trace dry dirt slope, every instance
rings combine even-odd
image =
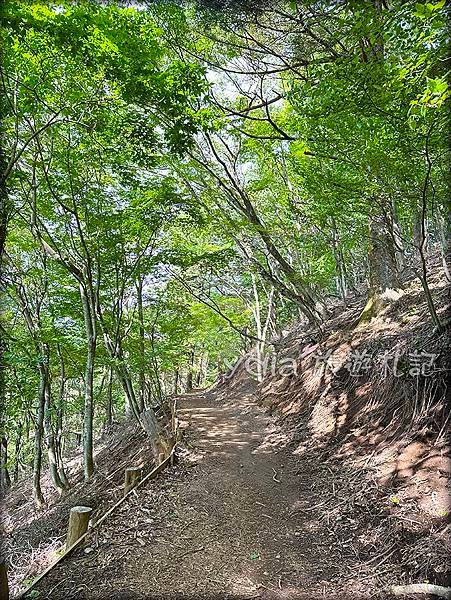
[[[60,599],[115,598],[188,600],[192,599],[259,598],[263,599],[384,598],[380,590],[381,583],[366,571],[361,581],[357,576],[363,560],[354,549],[344,548],[336,541],[333,530],[324,525],[321,506],[331,499],[336,505],[343,501],[337,494],[340,479],[331,480],[327,468],[314,460],[294,458],[287,446],[285,433],[255,403],[247,381],[232,397],[218,391],[202,392],[184,396],[181,403],[181,418],[187,430],[179,464],[143,489],[74,555],[55,569],[38,587],[39,598]],[[351,522],[347,528],[347,536],[355,536]]]

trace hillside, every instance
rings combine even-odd
[[[176,465],[140,491],[104,524],[95,535],[44,579],[37,589],[47,598],[101,598],[105,597],[156,598],[322,598],[385,598],[389,584],[430,581],[442,585],[450,585],[450,493],[449,414],[446,402],[446,370],[449,366],[449,336],[432,333],[417,283],[411,281],[402,296],[370,323],[355,325],[365,301],[363,296],[347,300],[347,306],[336,306],[320,333],[299,323],[277,342],[277,360],[259,385],[252,376],[253,354],[244,356],[226,376],[207,391],[194,392],[181,398],[180,416],[185,433]],[[64,537],[69,507],[78,503],[94,507],[94,521],[121,495],[124,467],[142,463],[150,471],[150,448],[145,436],[130,423],[102,439],[96,459],[98,472],[92,484],[83,485],[80,458],[75,456],[69,464],[76,485],[61,503],[53,496],[45,513],[34,511],[26,481],[12,489],[6,501],[6,529],[12,564],[16,566],[13,587],[41,572]],[[434,355],[434,378],[404,371],[383,373],[379,357],[388,349],[404,357],[425,350]],[[447,310],[447,290],[437,272],[432,282],[434,295],[441,312]],[[349,355],[358,350],[361,356],[377,355],[362,371],[350,373]],[[336,358],[326,370],[323,357],[330,349]],[[297,373],[285,373],[289,360],[296,361]]]
[[[0,296],[0,600],[51,599],[294,600],[451,597],[449,388],[451,323],[450,34],[451,3],[444,0],[57,0],[4,0],[0,2]]]

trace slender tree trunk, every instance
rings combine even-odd
[[[80,284],[80,291],[83,309],[87,346],[87,351],[84,382],[84,407],[83,430],[83,446],[84,476],[86,481],[90,480],[94,471],[93,448],[93,427],[94,405],[94,376],[96,345],[96,333],[93,314],[92,307],[83,284]]]
[[[414,242],[420,258],[420,266],[416,273],[422,284],[425,294],[430,314],[435,330],[439,332],[443,330],[443,326],[437,313],[428,281],[428,274],[426,252],[428,232],[427,229],[427,210],[428,190],[431,180],[432,163],[429,154],[429,135],[432,130],[432,125],[425,140],[426,172],[422,190],[420,207],[418,211],[420,215],[418,219],[419,234],[415,237]],[[449,206],[451,206],[451,201],[448,199]]]
[[[174,395],[178,395],[179,383],[180,373],[178,368],[175,372],[174,383]]]
[[[63,435],[63,409],[59,406],[57,410],[56,431],[55,442],[55,446],[57,462],[58,473],[61,481],[65,490],[70,489],[70,483],[65,470],[64,461],[64,455],[65,443]]]
[[[139,351],[140,359],[139,382],[139,415],[145,410],[145,393],[146,389],[145,372],[145,350],[144,337],[145,333],[144,326],[143,299],[143,278],[141,275],[138,280],[137,289],[138,316],[139,324]]]
[[[17,483],[19,479],[19,475],[20,459],[22,447],[23,423],[21,420],[18,423],[17,427],[15,443],[14,465],[13,474],[13,479],[14,483]]]
[[[44,423],[45,442],[47,448],[48,462],[51,482],[60,495],[64,492],[64,485],[60,478],[58,470],[58,465],[55,438],[52,425],[52,419],[51,415],[52,407],[50,383],[49,375],[48,362],[47,363],[44,374],[45,380],[44,388],[45,398]]]
[[[5,435],[1,437],[0,444],[0,498],[4,496],[6,492],[11,486],[11,481],[9,473],[7,464],[8,460],[8,441]]]
[[[415,204],[415,208],[413,218],[412,232],[413,238],[413,245],[419,252],[421,248],[425,256],[427,256],[428,242],[428,236],[427,225],[425,221],[423,224],[423,216],[421,199],[418,199]],[[419,260],[419,256],[415,256],[416,267],[420,266],[422,260]]]
[[[40,379],[41,377],[44,396],[44,437],[47,450],[50,478],[53,485],[60,495],[64,492],[64,486],[60,479],[58,471],[57,456],[55,446],[55,438],[52,425],[52,405],[50,375],[50,365],[49,348],[48,344],[41,344],[41,362],[39,367]]]
[[[186,384],[186,391],[190,392],[193,388],[193,369],[194,365],[195,355],[194,349],[192,349],[191,348],[189,358],[190,356],[187,375]]]
[[[159,398],[160,404],[162,401],[162,399],[166,397],[167,393],[167,384],[166,386],[167,380],[167,376],[166,372],[162,371],[158,379],[159,383],[158,389],[160,390],[161,394]],[[158,391],[157,389],[157,393],[158,395]]]
[[[126,405],[126,415],[128,409],[130,412],[130,416],[134,416],[139,423],[140,421],[139,407],[134,388],[132,378],[128,368],[124,360],[120,337],[114,343],[104,321],[101,307],[97,305],[97,309],[106,349],[110,357],[114,362],[114,368],[118,379],[125,393]]]
[[[262,338],[262,328],[261,317],[260,300],[255,276],[252,273],[252,286],[254,298],[253,314],[254,316],[257,337],[261,340]],[[257,379],[260,383],[263,379],[263,364],[262,366],[263,358],[264,345],[261,341],[257,341],[255,345],[256,362],[257,372]]]
[[[262,321],[262,311],[256,279],[254,275],[252,275],[252,279],[254,299],[253,313],[256,327],[256,334],[259,339],[256,343],[255,347],[257,367],[257,379],[260,383],[264,378],[265,362],[265,348],[266,342],[273,315],[275,289],[273,285],[267,295],[267,312],[264,324]]]
[[[448,282],[451,283],[451,200],[450,205],[444,217],[440,216],[438,225],[440,236],[440,242],[442,262],[444,273]]]
[[[397,272],[401,275],[405,267],[404,244],[403,244],[401,227],[398,215],[398,209],[395,200],[392,200],[392,227],[394,244]]]
[[[342,248],[341,248],[335,219],[332,219],[332,233],[333,249],[336,268],[336,273],[337,289],[340,295],[343,300],[345,299],[347,294],[346,275],[346,269],[343,256]]]
[[[446,202],[447,202],[443,230],[443,255],[444,259],[443,261],[446,268],[447,277],[450,282],[451,280],[451,275],[450,277],[451,269],[451,200],[449,197]]]
[[[46,396],[45,395],[45,366],[43,369],[42,361],[46,360],[41,356],[41,362],[39,366],[40,378],[38,401],[39,402],[35,420],[34,450],[33,473],[33,494],[34,500],[38,508],[41,508],[45,503],[41,488],[42,452],[42,445],[44,429],[44,417]]]
[[[113,378],[113,367],[109,367],[109,376],[107,390],[106,413],[106,426],[111,428],[113,421],[113,398],[112,394]]]
[[[6,173],[8,161],[1,144],[2,140],[0,140],[0,316],[2,316],[3,310],[4,287],[3,283],[4,249],[6,239],[9,208],[9,202],[6,183]],[[3,362],[3,357],[6,350],[6,342],[4,338],[3,328],[0,328],[0,439],[6,438],[5,413],[5,384]],[[0,487],[0,499],[4,492],[3,486],[6,481],[6,471],[3,470],[3,456],[2,463]],[[3,118],[6,108],[6,103],[2,102],[1,117]]]
[[[56,419],[56,428],[55,443],[57,458],[58,471],[60,479],[65,489],[70,489],[70,483],[65,472],[63,456],[64,448],[63,449],[64,441],[63,435],[64,415],[65,398],[66,376],[64,359],[60,345],[61,344],[57,344],[57,350],[60,362],[60,385]]]
[[[131,376],[126,366],[123,363],[118,367],[117,374],[125,393],[126,405],[126,416],[130,417],[134,416],[139,422],[139,409],[138,404],[135,393]]]
[[[199,386],[202,387],[204,386],[207,377],[209,361],[209,355],[207,351],[202,354],[199,373]]]

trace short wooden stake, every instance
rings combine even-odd
[[[65,552],[58,553],[56,559],[38,576],[23,591],[16,595],[15,600],[21,600],[30,593],[31,590],[41,581],[62,561],[68,556],[68,551],[63,551]],[[91,535],[92,530],[99,528],[102,523],[112,514],[117,511],[120,506],[128,499],[124,496],[110,508],[91,526],[90,530],[86,532],[82,538],[82,540]],[[163,463],[158,465],[149,473],[145,475],[137,485],[141,486],[148,481],[154,479],[157,475],[163,471],[170,461],[170,455]],[[72,551],[76,546],[77,545],[72,545]],[[176,451],[174,447],[173,452]]]
[[[92,508],[84,506],[76,506],[71,509],[70,513],[68,531],[66,543],[66,549],[70,548],[87,530],[92,511]]]
[[[0,600],[9,600],[9,590],[7,574],[7,570],[6,563],[5,559],[0,559]]]
[[[126,495],[130,490],[134,488],[141,479],[142,475],[142,469],[139,467],[133,467],[131,468],[126,468],[125,474],[124,495]]]

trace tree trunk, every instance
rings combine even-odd
[[[106,413],[106,426],[111,428],[113,420],[113,400],[112,396],[113,374],[113,367],[110,367],[109,372],[109,377],[107,390]]]
[[[371,293],[382,293],[388,289],[398,289],[400,285],[399,277],[397,272],[395,251],[392,237],[388,231],[385,217],[379,214],[372,217],[370,225],[369,278]]]
[[[199,374],[200,375],[199,380],[199,386],[202,387],[206,384],[205,383],[207,377],[209,362],[209,353],[205,351],[202,355],[201,360]]]
[[[3,298],[3,275],[4,249],[6,238],[9,209],[9,202],[5,176],[8,162],[2,147],[0,146],[0,298]],[[5,381],[4,377],[5,371],[3,367],[3,358],[6,348],[6,342],[4,338],[3,327],[0,330],[0,438],[5,437]],[[3,479],[6,484],[6,470],[4,473],[2,468],[0,488],[0,498],[3,494]],[[7,581],[5,586],[3,580],[3,571],[1,574],[2,580],[0,583],[2,591],[7,589]],[[1,117],[6,111],[6,104],[2,103]],[[3,468],[3,458],[2,460],[2,466]],[[3,565],[2,569],[6,568]]]
[[[146,389],[145,374],[145,363],[144,324],[143,301],[142,290],[143,292],[143,277],[139,276],[137,287],[138,316],[139,324],[139,356],[140,360],[139,379],[139,415],[145,410],[145,393]]]
[[[57,344],[57,349],[60,362],[60,379],[59,400],[57,408],[56,423],[56,430],[55,443],[59,476],[65,489],[70,489],[70,483],[67,477],[64,466],[63,453],[64,449],[63,447],[64,441],[63,434],[64,414],[65,394],[66,378],[64,358],[61,349],[60,344]]]
[[[370,207],[369,228],[370,243],[368,256],[369,276],[369,296],[368,301],[360,317],[359,322],[364,322],[369,320],[378,313],[391,296],[398,297],[396,292],[390,293],[389,290],[396,290],[401,287],[398,272],[394,238],[392,201],[381,197],[372,199],[372,206]],[[383,4],[382,0],[372,0],[376,21],[380,26],[375,33],[375,39],[362,38],[360,42],[361,50],[361,62],[371,64],[370,68],[376,70],[382,70],[384,66],[384,44],[382,23]]]
[[[378,212],[370,217],[370,246],[368,255],[369,275],[369,298],[359,320],[361,322],[365,322],[376,316],[386,303],[400,294],[397,291],[401,286],[398,273],[393,239],[392,235],[388,232],[386,216],[381,214],[381,212]]]
[[[443,247],[444,263],[446,267],[447,276],[450,282],[451,280],[450,274],[451,272],[451,199],[447,198],[447,204],[444,221],[443,234],[444,240]]]
[[[6,561],[4,557],[0,555],[0,600],[9,600],[10,597],[9,593],[9,589],[7,571]]]
[[[120,338],[116,339],[116,344],[111,337],[102,314],[101,307],[97,304],[97,309],[106,349],[110,357],[114,362],[114,368],[125,394],[126,404],[126,412],[129,411],[129,416],[134,416],[140,423],[138,402],[134,390],[132,378],[128,368],[124,360]]]
[[[401,275],[405,267],[404,244],[403,245],[401,225],[399,221],[397,203],[393,200],[391,209],[392,221],[392,228],[394,247],[396,262],[396,267],[399,275]]]
[[[130,373],[125,365],[122,364],[118,366],[117,373],[125,394],[126,404],[126,416],[130,418],[133,416],[139,421],[139,412],[138,405],[135,394],[133,384]]]
[[[19,420],[17,427],[15,443],[14,465],[13,474],[13,479],[14,483],[17,483],[19,479],[19,473],[20,459],[22,444],[23,422]]]
[[[347,294],[346,275],[346,269],[342,249],[341,247],[337,229],[335,219],[332,219],[332,232],[333,250],[336,268],[336,274],[337,290],[340,296],[344,300]]]
[[[64,490],[64,485],[60,478],[58,470],[58,465],[54,433],[53,431],[51,413],[52,408],[51,401],[51,391],[50,386],[48,361],[41,376],[45,377],[44,389],[45,397],[44,422],[45,443],[47,448],[48,462],[51,482],[61,496]]]
[[[84,407],[83,430],[83,449],[84,475],[85,481],[90,480],[94,471],[93,448],[93,426],[94,404],[94,374],[96,347],[96,329],[92,307],[83,284],[80,284],[80,291],[83,309],[87,346],[87,353],[85,369],[84,388]]]
[[[47,450],[50,478],[53,485],[60,495],[64,492],[64,486],[60,479],[58,471],[57,456],[55,448],[55,438],[52,425],[52,404],[51,391],[49,358],[49,348],[48,344],[41,344],[41,362],[39,366],[39,370],[44,397],[44,423],[43,421],[45,443]]]
[[[8,459],[8,442],[6,436],[2,436],[0,443],[0,498],[3,497],[11,485],[11,480],[9,474],[7,463]]]
[[[38,401],[39,402],[35,420],[35,439],[34,450],[33,473],[33,497],[38,508],[41,508],[45,503],[40,484],[42,464],[42,444],[44,429],[43,425],[44,421],[45,403],[46,399],[45,392],[45,369],[42,368],[42,361],[46,359],[41,357],[41,362],[39,366],[40,378]]]
[[[204,372],[205,368],[205,364],[208,363],[208,353],[203,351],[199,355],[198,361],[198,365],[195,380],[195,384],[197,388],[202,387],[205,375]]]
[[[419,216],[418,220],[419,234],[414,240],[420,259],[420,267],[417,271],[417,275],[421,281],[426,298],[430,314],[436,331],[439,332],[443,330],[443,326],[437,313],[428,282],[428,274],[426,254],[427,238],[427,222],[426,218],[427,210],[427,198],[428,190],[431,180],[432,163],[430,159],[428,150],[429,140],[429,134],[425,141],[425,152],[427,165],[425,178],[422,191],[421,204],[418,210]]]
[[[174,383],[174,395],[178,395],[179,381],[180,373],[178,368],[175,372]]]
[[[442,261],[443,268],[445,276],[448,282],[451,283],[451,201],[449,201],[449,207],[448,207],[444,217],[439,216],[439,223],[440,241]]]
[[[255,276],[252,273],[252,287],[254,296],[254,300],[253,313],[255,322],[256,330],[256,334],[261,341],[262,335],[261,313],[260,306],[260,300]],[[262,361],[264,349],[264,344],[260,341],[257,341],[255,347],[256,360],[257,374],[257,381],[260,382],[263,380],[263,368]]]
[[[189,358],[190,356],[186,383],[186,391],[188,392],[192,390],[193,388],[193,369],[195,357],[195,353],[193,348],[192,350],[191,348]]]
[[[421,199],[417,199],[415,203],[415,208],[413,218],[412,232],[413,238],[413,244],[416,250],[420,253],[420,249],[424,252],[425,256],[427,255],[428,237],[428,233],[426,224],[423,220],[423,215]],[[417,268],[421,265],[417,255],[414,259]]]

